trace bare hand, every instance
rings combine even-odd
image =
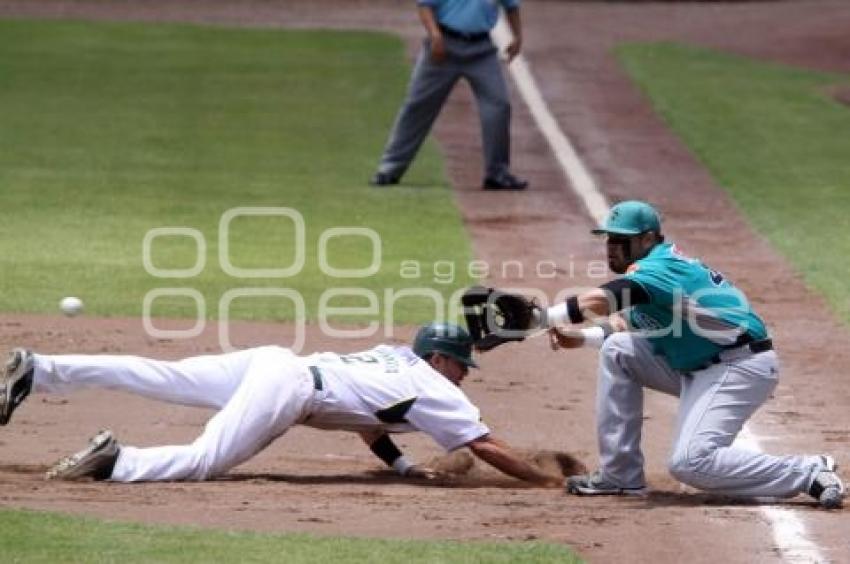
[[[444,41],[442,35],[435,35],[431,37],[431,58],[434,63],[441,63],[445,61],[447,57]]]
[[[584,342],[584,338],[583,336],[570,333],[565,333],[554,327],[549,330],[548,334],[550,339],[550,345],[553,351],[562,348],[577,348],[582,346]]]
[[[507,46],[505,52],[505,56],[508,63],[509,63],[520,53],[522,44],[521,40],[515,39]]]

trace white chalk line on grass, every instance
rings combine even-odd
[[[597,186],[587,168],[577,154],[572,144],[559,126],[543,98],[524,56],[520,53],[508,67],[519,94],[529,109],[536,124],[546,140],[576,195],[581,199],[589,216],[599,225],[603,222],[609,208],[609,204]],[[783,561],[796,564],[807,563],[820,563],[828,561],[818,546],[809,539],[805,525],[792,510],[771,505],[761,505],[760,510],[771,526],[776,549]],[[491,33],[495,43],[502,50],[510,43],[511,34],[503,17]],[[760,452],[759,438],[745,426],[735,443]]]

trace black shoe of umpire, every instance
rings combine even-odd
[[[505,173],[497,177],[485,177],[482,188],[486,190],[525,190],[529,185],[528,181],[519,178],[509,173]]]
[[[383,187],[392,185],[396,185],[399,183],[400,179],[391,175],[387,173],[377,172],[370,180],[370,185],[377,187]]]

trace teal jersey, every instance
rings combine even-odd
[[[745,333],[754,340],[766,339],[767,331],[763,322],[753,311],[745,295],[720,273],[709,268],[699,260],[685,256],[673,244],[663,243],[653,248],[648,255],[632,264],[628,269],[625,278],[639,284],[649,296],[649,303],[629,307],[628,318],[633,327],[647,334],[656,354],[664,356],[672,368],[682,371],[691,371],[706,366],[720,350],[734,345],[737,339]]]

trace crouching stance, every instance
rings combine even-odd
[[[559,486],[561,481],[520,459],[509,447],[491,436],[488,428],[480,420],[479,411],[458,387],[470,367],[475,367],[470,336],[461,328],[449,324],[429,324],[419,330],[413,348],[383,345],[357,354],[320,353],[301,357],[282,347],[269,346],[212,356],[204,356],[171,362],[128,356],[38,355],[19,348],[11,352],[0,386],[0,425],[5,425],[30,392],[63,393],[86,387],[99,387],[126,391],[164,402],[217,409],[202,433],[192,444],[143,448],[120,445],[108,430],[93,436],[87,448],[62,460],[48,471],[48,478],[73,479],[82,477],[123,482],[166,480],[203,480],[213,478],[250,459],[296,423],[320,429],[357,431],[375,454],[402,475],[427,478],[436,476],[432,469],[411,463],[390,439],[389,433],[423,431],[448,451],[466,446],[477,456],[506,474],[543,486]]]
[[[522,338],[541,328],[549,328],[552,347],[570,349],[588,345],[600,348],[596,404],[596,418],[600,465],[595,473],[569,477],[566,490],[577,495],[639,495],[647,492],[641,446],[644,389],[651,389],[680,398],[668,466],[672,475],[681,482],[708,492],[741,497],[790,497],[806,492],[827,509],[842,506],[845,488],[836,471],[836,461],[829,455],[772,455],[748,449],[734,442],[744,425],[769,398],[779,380],[778,358],[765,324],[753,310],[747,297],[719,272],[682,253],[675,245],[665,242],[658,212],[646,202],[626,201],[612,207],[604,224],[593,232],[605,236],[609,268],[620,277],[601,286],[570,297],[545,310],[523,297],[489,289],[472,288],[464,295],[467,321],[480,351]],[[594,323],[581,329],[559,327],[587,322]]]
[[[733,443],[745,423],[769,398],[778,383],[779,371],[777,356],[767,330],[745,295],[720,273],[683,254],[675,245],[664,242],[658,212],[645,202],[629,201],[613,206],[604,225],[593,232],[606,236],[609,268],[621,278],[571,298],[545,312],[545,325],[553,327],[563,323],[581,324],[586,318],[604,319],[602,324],[576,332],[551,330],[553,345],[568,348],[594,343],[601,346],[596,409],[600,465],[598,473],[568,479],[568,492],[585,495],[642,493],[645,487],[644,461],[640,446],[644,388],[679,397],[678,417],[668,464],[671,474],[680,481],[707,492],[744,497],[790,497],[807,492],[826,508],[841,507],[845,488],[838,476],[834,459],[827,455],[794,455],[776,456],[748,449]]]

